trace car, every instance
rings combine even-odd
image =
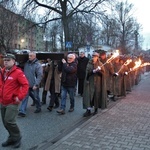
[[[30,50],[26,49],[21,49],[23,50],[19,50],[17,54],[27,54],[31,51]]]
[[[6,51],[6,53],[8,53],[17,54],[19,51],[19,49],[14,49],[12,50]]]

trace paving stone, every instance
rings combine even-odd
[[[74,138],[74,146],[79,147],[77,146],[82,146],[83,149],[87,149],[100,150],[98,149],[107,150],[145,150],[149,148],[150,150],[150,141],[147,139],[150,139],[150,118],[149,120],[150,112],[149,110],[150,106],[150,101],[149,103],[150,97],[149,91],[150,87],[150,80],[146,80],[150,78],[150,74],[149,73],[146,77],[144,76],[140,84],[136,86],[135,86],[133,90],[130,94],[128,94],[126,98],[119,100],[112,108],[102,112],[95,116],[96,117],[92,119],[84,126],[83,124],[79,131],[78,129],[77,134],[75,134],[75,133],[71,135],[73,141]],[[82,142],[75,143],[76,139],[80,140]],[[62,145],[63,147],[63,143],[59,143]],[[91,144],[86,144],[89,142]],[[80,135],[85,135],[83,136]]]

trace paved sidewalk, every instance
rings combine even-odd
[[[46,145],[39,149],[42,150],[74,150],[150,150],[150,73],[145,73],[142,77],[142,79],[139,85],[135,86],[130,94],[127,95],[127,97],[120,100],[113,107],[100,112],[95,116],[91,118],[80,126],[75,129],[69,134],[54,144],[50,146]]]

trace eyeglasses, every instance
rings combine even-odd
[[[12,59],[3,59],[3,61],[10,61]]]

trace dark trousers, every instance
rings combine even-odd
[[[58,93],[55,93],[55,85],[53,81],[50,86],[50,95],[51,93],[50,97],[50,101],[49,106],[52,107],[53,107],[55,103],[56,106],[60,106],[59,105]]]
[[[20,139],[21,137],[20,131],[18,125],[16,123],[16,118],[18,114],[18,105],[16,105],[10,104],[12,105],[5,106],[1,105],[1,111],[2,121],[4,126],[8,132],[9,134],[8,140],[12,141],[16,141]]]
[[[78,94],[81,94],[82,96],[83,92],[84,82],[84,79],[78,79]]]
[[[46,103],[47,91],[43,90],[45,89],[43,87],[42,97],[42,101],[45,105]]]

